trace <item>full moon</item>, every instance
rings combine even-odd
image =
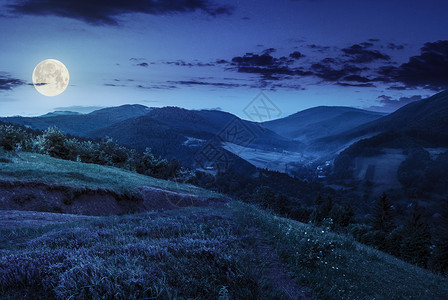
[[[46,96],[56,96],[64,92],[67,87],[69,83],[69,74],[68,70],[64,64],[57,60],[53,59],[48,59],[39,63],[35,68],[33,72],[32,78],[34,86],[38,92]]]

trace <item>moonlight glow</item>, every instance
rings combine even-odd
[[[32,78],[34,86],[38,92],[46,96],[56,96],[64,92],[68,85],[69,81],[69,74],[68,70],[64,64],[57,60],[52,59],[48,59],[39,63],[36,67],[33,72]]]

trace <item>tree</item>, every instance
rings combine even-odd
[[[431,261],[432,261],[433,268],[439,271],[444,275],[446,275],[448,270],[448,197],[442,203],[438,225],[434,234],[434,242],[435,246]]]
[[[375,204],[373,211],[372,218],[372,223],[373,229],[378,230],[382,232],[387,234],[391,232],[394,228],[392,203],[384,192],[380,197]]]
[[[27,138],[27,134],[21,129],[13,126],[11,125],[1,125],[0,128],[0,147],[7,151],[13,151],[17,149],[17,147],[24,143]]]
[[[147,175],[156,177],[163,178],[167,169],[168,169],[169,165],[168,161],[165,159],[159,159],[154,156],[150,148],[146,148],[146,149],[141,160],[141,163],[138,169],[139,173],[141,173]]]
[[[65,159],[68,159],[70,155],[70,150],[67,137],[66,137],[65,133],[60,130],[56,127],[49,127],[42,135],[38,137],[39,144],[42,152],[46,153],[53,157]]]
[[[321,195],[318,195],[315,201],[315,206],[313,211],[310,217],[310,221],[315,224],[318,225],[325,219],[330,217],[330,211],[332,210],[333,206],[333,201],[331,197],[329,196],[324,200]]]
[[[329,213],[329,216],[333,221],[334,226],[338,228],[345,227],[347,227],[351,222],[354,216],[354,212],[350,204],[344,205],[346,206],[342,206],[335,204]]]
[[[400,248],[401,250],[401,258],[411,263],[416,264],[422,267],[427,267],[427,263],[430,256],[431,250],[431,237],[429,225],[425,222],[424,222],[422,214],[416,204],[413,211],[408,220],[404,229],[404,237]]]

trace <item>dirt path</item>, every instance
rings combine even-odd
[[[266,262],[266,267],[261,275],[269,282],[273,282],[278,285],[271,287],[276,291],[283,295],[282,299],[287,300],[314,300],[319,298],[308,296],[312,293],[307,288],[300,285],[296,282],[293,276],[286,266],[285,267],[277,253],[268,242],[256,228],[251,228],[250,231],[254,239],[255,237],[255,248],[254,250],[257,255]]]

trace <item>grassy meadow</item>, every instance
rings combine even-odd
[[[62,185],[77,189],[87,188],[94,189],[104,189],[124,194],[129,193],[135,193],[138,186],[156,186],[169,189],[178,192],[183,192],[200,196],[219,197],[216,193],[190,185],[173,182],[142,175],[137,173],[119,168],[94,164],[84,163],[58,159],[45,155],[33,153],[22,152],[14,155],[8,154],[0,155],[0,179],[6,180],[35,181],[51,184]]]
[[[1,229],[0,250],[0,298],[45,299],[280,299],[294,299],[293,292],[304,292],[296,287],[309,287],[308,293],[322,299],[444,299],[448,293],[448,280],[368,247],[355,242],[350,238],[326,232],[326,229],[281,218],[241,202],[232,202],[225,207],[194,207],[164,212],[149,212],[131,215],[95,218],[63,224],[46,225],[38,227]],[[279,257],[280,265],[275,265],[268,257]],[[279,273],[290,274],[279,278]]]

